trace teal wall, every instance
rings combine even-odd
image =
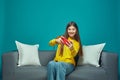
[[[120,0],[118,0],[118,31],[119,41],[118,41],[120,45]],[[120,53],[120,46],[119,48],[119,55]]]
[[[1,55],[5,52],[16,49],[16,45],[15,45],[14,41],[17,40],[24,43],[33,44],[37,43],[40,44],[40,50],[51,50],[55,49],[51,47],[48,44],[49,40],[59,35],[62,35],[65,31],[66,24],[70,21],[74,21],[78,24],[81,37],[82,44],[94,44],[99,43],[106,42],[106,45],[104,49],[110,51],[115,52],[120,54],[120,46],[119,48],[120,41],[119,43],[120,37],[120,5],[120,1],[118,0],[1,0],[0,3],[0,37],[1,35],[0,42],[0,51]]]
[[[3,49],[2,51],[3,43],[4,31],[4,9],[5,11],[4,6],[4,1],[2,0],[0,0],[0,80],[1,78],[1,57],[2,53]]]
[[[117,28],[118,30],[117,29],[118,34],[117,32],[118,36],[118,40],[117,42],[118,44],[117,43],[118,51],[118,55],[120,56],[120,45],[119,47],[120,43],[120,0],[117,0],[117,8],[118,18],[118,22],[117,20],[118,24]],[[119,80],[120,80],[120,58],[119,59]]]

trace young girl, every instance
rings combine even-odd
[[[49,62],[48,65],[48,80],[65,80],[65,76],[74,70],[76,63],[74,59],[77,54],[80,53],[78,54],[82,55],[82,48],[80,40],[79,32],[77,24],[75,22],[72,22],[68,23],[68,24],[66,28],[66,31],[64,35],[65,36],[61,36],[55,39],[50,40],[49,44],[52,46],[56,45],[57,43],[58,45],[56,53],[54,60]],[[68,41],[65,45],[64,38],[68,39]]]

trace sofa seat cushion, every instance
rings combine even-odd
[[[47,67],[43,66],[20,66],[22,67],[17,67],[16,70],[15,74],[16,73],[15,75],[16,77],[16,80],[46,80],[47,79],[46,75],[47,77]]]
[[[108,80],[106,76],[106,74],[105,70],[101,67],[96,67],[88,65],[84,65],[86,66],[77,66],[73,72],[67,76],[68,80]]]

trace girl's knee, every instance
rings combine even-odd
[[[56,64],[56,68],[61,68],[62,67],[62,63],[61,62],[57,62]]]
[[[50,61],[48,64],[48,66],[54,66],[55,65],[55,61]]]

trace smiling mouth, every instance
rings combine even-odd
[[[75,33],[69,33],[71,35]]]

